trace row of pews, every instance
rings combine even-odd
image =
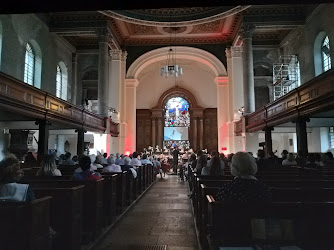
[[[215,197],[221,186],[225,183],[231,181],[234,177],[230,174],[229,170],[225,170],[225,176],[203,176],[192,171],[188,176],[189,189],[193,191],[192,201],[197,230],[203,249],[219,249],[219,247],[243,247],[272,245],[276,247],[289,246],[297,246],[303,249],[333,249],[334,243],[334,165],[320,169],[316,169],[297,167],[285,167],[269,169],[257,174],[256,178],[271,187],[273,202],[264,204],[252,204],[243,206],[216,201]]]
[[[36,197],[34,201],[27,203],[4,202],[0,203],[0,249],[10,250],[13,249],[61,249],[76,250],[91,244],[117,220],[121,217],[126,209],[138,199],[141,194],[155,181],[155,177],[153,169],[150,165],[144,165],[137,168],[137,178],[133,178],[132,171],[124,171],[121,173],[102,173],[102,179],[94,181],[75,181],[71,180],[73,173],[77,166],[60,166],[58,167],[62,173],[62,177],[36,177],[37,168],[24,169],[24,176],[19,182],[26,183],[31,186]],[[56,232],[55,237],[50,237],[50,231],[49,226]]]

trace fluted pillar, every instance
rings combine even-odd
[[[195,151],[199,150],[198,149],[197,138],[198,131],[197,124],[197,117],[193,117],[193,146],[192,146]]]
[[[152,144],[151,144],[154,148],[156,145],[156,118],[154,117],[152,117]]]
[[[158,130],[157,145],[159,145],[159,148],[162,149],[163,147],[163,117],[159,117],[157,118],[158,126]]]
[[[217,106],[218,138],[218,151],[220,152],[227,153],[226,149],[230,150],[228,146],[228,135],[229,105],[229,94],[228,77],[217,77],[216,76],[215,81],[217,88]]]
[[[109,85],[108,81],[109,73],[108,68],[109,62],[108,64],[109,48],[108,42],[109,40],[109,34],[107,30],[100,30],[99,35],[99,51],[98,84],[98,114],[102,116],[107,117],[108,115],[108,105]]]
[[[204,149],[203,145],[204,131],[204,127],[203,122],[204,118],[202,117],[200,117],[199,120],[199,146],[200,150],[203,150]]]
[[[242,37],[243,45],[243,50],[242,54],[243,58],[243,82],[244,92],[243,90],[244,96],[244,114],[249,114],[255,111],[255,103],[254,82],[253,59],[252,38],[255,27],[252,25],[247,24],[243,24],[240,31]]]
[[[125,112],[126,132],[125,143],[125,150],[124,148],[125,153],[131,153],[135,151],[136,149],[136,87],[137,87],[139,83],[137,79],[125,79],[125,97],[126,101]]]

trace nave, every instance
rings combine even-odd
[[[138,247],[159,245],[160,246],[167,246],[166,250],[196,250],[198,249],[195,229],[191,207],[191,203],[187,196],[188,192],[188,182],[180,182],[176,175],[166,175],[163,180],[157,178],[157,180],[138,202],[124,217],[105,237],[103,241],[95,247],[95,249],[108,250],[117,250],[138,249],[133,247],[138,246]]]

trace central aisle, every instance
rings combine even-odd
[[[156,183],[150,188],[133,208],[127,214],[104,239],[96,249],[111,250],[127,250],[131,246],[140,246],[167,245],[167,250],[198,250],[197,241],[190,200],[187,196],[188,192],[187,183],[179,181],[176,175],[168,175],[162,180],[158,179]]]

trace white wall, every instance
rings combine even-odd
[[[177,60],[178,65],[183,68],[183,75],[176,78],[178,85],[190,91],[195,97],[199,106],[206,108],[217,108],[217,88],[214,81],[215,77],[211,70],[203,64],[188,60]],[[164,61],[159,62],[161,63],[152,64],[143,70],[138,77],[139,84],[136,89],[137,96],[136,107],[138,109],[149,109],[156,106],[161,95],[167,90],[175,86],[175,78],[171,76],[167,78],[160,76],[160,68],[164,66]]]

